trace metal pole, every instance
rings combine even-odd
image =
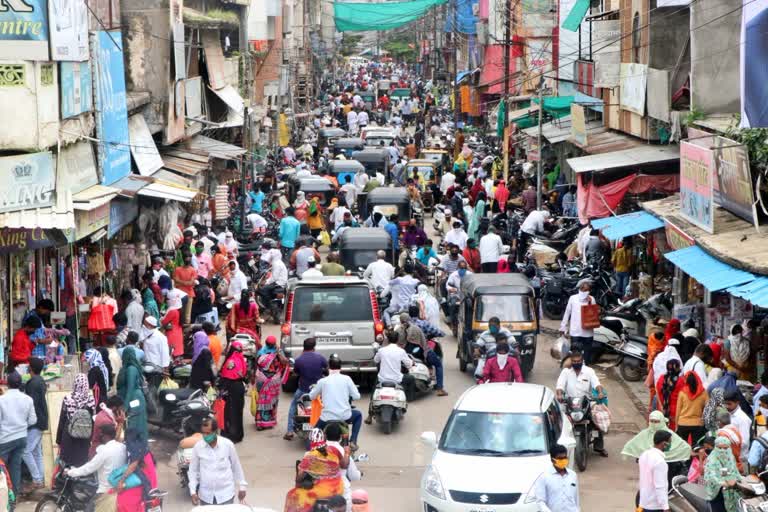
[[[454,75],[453,84],[454,106],[454,128],[458,127],[460,106],[460,97],[458,91],[458,85],[457,81],[458,77],[458,31],[457,27],[458,19],[457,13],[458,9],[458,0],[454,0],[453,5],[453,29],[452,33],[453,53],[453,65]]]
[[[504,98],[505,104],[508,102],[510,83],[509,84],[510,75],[509,71],[510,67],[510,59],[509,55],[511,47],[511,4],[510,0],[506,0],[505,3],[506,7],[505,12],[506,19],[504,49]],[[508,118],[506,115],[505,117],[503,125],[506,129]],[[508,108],[508,104],[504,106]]]
[[[536,204],[539,211],[542,207],[542,196],[541,192],[542,188],[542,159],[543,155],[542,146],[542,136],[543,126],[542,122],[543,112],[543,100],[544,82],[542,77],[538,93],[539,102],[538,123],[538,153],[539,151],[537,166],[537,200]]]

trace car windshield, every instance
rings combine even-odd
[[[478,298],[475,308],[475,320],[481,322],[486,322],[493,317],[497,317],[503,322],[528,322],[532,320],[529,298],[525,295],[484,295]]]
[[[444,451],[457,454],[467,454],[497,456],[516,456],[545,454],[548,450],[543,414],[505,413],[471,412],[458,410],[453,413],[444,431],[439,448]]]
[[[292,312],[294,322],[319,322],[328,321],[339,322],[362,321],[372,321],[373,316],[369,289],[365,286],[322,287],[308,286],[301,286],[295,290]]]

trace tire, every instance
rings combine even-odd
[[[381,406],[379,413],[379,420],[382,425],[382,428],[385,434],[389,435],[392,431],[394,418],[394,409],[390,405]]]
[[[71,510],[65,504],[63,508],[57,506],[57,496],[53,495],[46,495],[38,502],[35,508],[35,512],[68,512]]]
[[[623,379],[629,382],[637,382],[641,380],[643,376],[643,372],[641,366],[629,363],[625,357],[619,366],[619,370],[621,375]]]
[[[585,471],[587,467],[588,451],[588,440],[587,436],[588,434],[585,428],[581,427],[576,432],[575,460],[577,467],[581,472]]]
[[[562,319],[564,313],[564,309],[556,302],[551,300],[547,300],[545,295],[542,300],[542,306],[544,314],[548,319],[554,320],[558,320]]]

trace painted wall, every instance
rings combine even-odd
[[[56,63],[21,61],[1,61],[0,66],[5,66],[4,75],[5,85],[0,87],[0,118],[14,122],[0,123],[0,150],[12,150],[37,151],[56,145],[59,127],[59,100],[58,67]]]

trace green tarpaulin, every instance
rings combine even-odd
[[[576,32],[581,24],[590,6],[590,0],[577,0],[567,17],[563,23],[562,28],[569,31]]]
[[[503,137],[504,131],[505,122],[504,122],[507,115],[506,101],[501,100],[499,106],[497,117],[497,128],[496,126],[497,135],[499,138]]]
[[[336,29],[341,32],[382,30],[387,30],[397,28],[413,21],[423,16],[430,8],[447,3],[447,0],[414,0],[408,1],[380,3],[334,2],[334,13]]]
[[[574,96],[544,97],[544,110],[547,114],[547,118],[545,122],[551,119],[558,119],[570,115],[570,106],[574,100]],[[523,117],[514,121],[518,129],[523,129],[538,125],[538,112],[533,112]],[[538,98],[533,98],[531,103],[539,104]]]

